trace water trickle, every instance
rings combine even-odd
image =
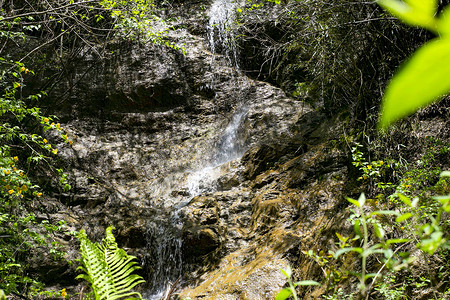
[[[239,136],[243,129],[243,122],[247,114],[248,110],[247,108],[241,108],[233,115],[231,121],[224,131],[224,133],[219,141],[217,145],[217,152],[214,156],[212,162],[213,166],[218,166],[237,158],[242,156],[244,148],[242,141]]]
[[[215,190],[214,182],[223,174],[223,170],[222,166],[229,162],[242,156],[245,149],[242,141],[239,137],[239,133],[243,130],[243,122],[247,113],[247,108],[241,108],[233,115],[231,120],[218,141],[216,145],[216,149],[212,156],[207,163],[206,166],[190,174],[187,179],[187,188],[191,197],[198,195],[205,192],[211,192]]]
[[[236,5],[234,0],[215,0],[212,5],[209,11],[209,23],[207,27],[208,31],[208,41],[214,60],[214,55],[220,53],[225,54],[231,65],[238,68],[238,55],[233,25],[236,20]]]
[[[182,249],[181,230],[182,224],[177,212],[166,215],[162,214],[149,222],[147,230],[147,248],[149,251],[146,257],[146,264],[150,266],[148,281],[152,290],[147,291],[145,298],[151,300],[155,300],[164,299],[170,287],[182,274]]]

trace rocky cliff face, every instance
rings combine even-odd
[[[138,257],[148,284],[143,293],[154,300],[162,295],[171,282],[181,279],[176,287],[181,296],[202,299],[272,299],[287,281],[279,270],[292,262],[299,263],[305,260],[305,270],[309,267],[300,250],[312,249],[332,236],[326,233],[341,220],[340,209],[347,178],[348,155],[340,141],[342,129],[337,117],[330,119],[301,102],[287,97],[283,91],[266,83],[247,78],[223,55],[211,52],[205,39],[206,15],[199,7],[205,4],[184,3],[178,8],[186,13],[185,6],[197,13],[183,19],[171,36],[185,43],[186,55],[156,46],[123,44],[111,46],[115,53],[102,60],[88,51],[80,57],[67,80],[63,80],[52,92],[53,99],[62,99],[52,109],[60,116],[64,127],[73,141],[73,145],[58,144],[59,152],[64,160],[73,188],[70,192],[53,193],[48,200],[49,210],[56,211],[47,218],[64,218],[76,231],[84,228],[93,239],[103,236],[106,227],[114,225],[118,243]],[[62,271],[51,265],[44,269],[36,264],[36,271],[45,277]],[[73,269],[66,270],[65,285],[74,275]],[[68,247],[74,247],[73,241],[67,241]]]

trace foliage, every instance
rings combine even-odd
[[[126,39],[146,42],[150,41],[156,44],[163,44],[176,50],[180,50],[185,54],[185,49],[177,44],[168,40],[167,33],[171,30],[166,24],[164,20],[156,15],[157,8],[152,1],[146,0],[119,1],[111,0],[102,0],[98,2],[100,6],[110,12],[110,16],[114,21],[114,26],[111,28],[116,31],[117,36],[123,39]],[[104,18],[103,15],[95,15],[97,22],[101,22]],[[90,8],[94,9],[93,4]],[[157,28],[163,28],[158,30]]]
[[[73,143],[55,116],[47,116],[39,106],[42,100],[48,94],[44,91],[34,92],[32,68],[42,69],[46,64],[53,64],[61,74],[66,72],[71,60],[85,48],[89,48],[99,55],[103,54],[104,44],[117,39],[135,42],[151,42],[179,49],[166,36],[169,28],[162,19],[157,17],[157,10],[152,1],[143,0],[117,1],[102,0],[88,1],[59,0],[55,1],[14,1],[6,0],[0,4],[0,205],[0,288],[7,294],[12,292],[24,295],[34,295],[42,292],[43,286],[36,278],[28,275],[27,254],[35,247],[47,248],[47,252],[59,260],[65,255],[54,234],[71,234],[62,221],[48,220],[36,217],[36,211],[43,211],[45,186],[38,186],[36,178],[48,178],[52,183],[52,187],[67,191],[70,187],[67,176],[60,167],[60,161],[55,143],[63,141],[68,145]],[[58,80],[59,75],[55,74],[54,78]]]
[[[50,254],[56,259],[61,259],[63,255],[59,244],[54,238],[55,233],[69,234],[63,221],[51,225],[48,220],[37,220],[31,206],[39,202],[43,194],[40,188],[30,179],[30,175],[36,174],[36,169],[41,168],[53,171],[56,178],[60,176],[56,170],[53,163],[58,150],[41,135],[48,130],[57,131],[65,142],[71,143],[59,124],[52,122],[53,118],[42,115],[38,107],[28,107],[27,103],[37,101],[45,93],[23,97],[22,90],[24,77],[33,74],[24,64],[0,58],[1,67],[10,67],[1,71],[0,78],[0,85],[3,91],[0,97],[0,233],[0,287],[8,294],[12,292],[33,294],[42,288],[42,284],[27,275],[26,255],[35,247],[45,247]],[[71,188],[62,176],[60,182],[65,189]]]
[[[106,230],[106,237],[100,244],[91,242],[88,238],[85,231],[81,230],[79,234],[80,245],[82,259],[81,260],[83,266],[78,268],[86,273],[78,275],[77,278],[84,279],[90,283],[96,299],[100,300],[127,299],[143,299],[139,293],[130,290],[138,284],[145,282],[140,275],[131,274],[139,267],[136,266],[135,257],[127,254],[123,249],[119,248],[112,233],[113,228],[109,226]]]
[[[319,283],[315,281],[309,280],[301,281],[293,283],[292,280],[292,270],[290,266],[288,266],[285,271],[282,269],[281,271],[286,277],[288,281],[289,287],[282,289],[277,295],[275,299],[276,300],[283,300],[288,298],[292,295],[293,296],[295,300],[299,299],[298,298],[295,288],[298,286],[304,286],[319,285]]]
[[[392,182],[385,182],[381,180],[386,177],[386,174],[393,170],[399,170],[399,165],[394,159],[380,160],[374,160],[370,162],[365,159],[362,150],[363,145],[359,143],[354,143],[354,145],[351,149],[352,155],[352,164],[357,168],[358,168],[361,174],[356,180],[364,182],[370,181],[376,184],[377,187],[384,190],[393,186]]]
[[[382,182],[383,173],[390,171],[386,166],[394,166],[393,171],[398,170],[401,164],[392,160],[387,165],[385,160],[366,161],[361,150],[362,145],[357,143],[352,148],[353,165],[358,168],[361,174],[359,181],[370,180],[369,185],[376,185],[380,189],[389,188],[396,191],[387,198],[391,203],[395,203],[395,209],[388,207],[389,203],[379,203],[378,199],[385,199],[384,194],[376,199],[366,199],[363,193],[358,200],[350,198],[346,199],[356,207],[349,220],[354,226],[355,238],[338,235],[340,250],[328,252],[335,259],[342,259],[346,256],[353,261],[352,253],[356,253],[360,259],[359,269],[348,269],[344,276],[331,266],[331,270],[324,273],[332,295],[326,295],[325,299],[333,299],[338,291],[336,283],[349,275],[357,276],[359,282],[360,298],[369,299],[372,287],[387,299],[406,299],[404,292],[407,284],[412,284],[417,288],[431,285],[432,281],[426,275],[419,278],[420,282],[414,281],[408,283],[403,279],[396,278],[400,270],[409,268],[414,262],[414,258],[409,254],[418,248],[428,261],[432,255],[443,255],[450,247],[448,232],[449,225],[446,214],[450,213],[450,195],[429,196],[428,190],[448,193],[448,181],[445,177],[450,176],[449,172],[441,172],[441,179],[436,184],[434,179],[441,171],[439,167],[433,167],[436,154],[448,155],[449,146],[436,140],[431,140],[432,146],[427,146],[427,150],[414,167],[409,166],[398,183]],[[385,108],[381,125],[386,127],[396,120],[407,115],[435,99],[437,95],[421,91],[416,93],[420,99],[427,96],[427,100],[419,99],[420,104],[409,105],[406,100],[411,98],[407,95],[386,96],[385,103],[390,102]],[[308,255],[320,264],[322,269],[329,267],[330,255],[316,254],[309,250]],[[405,2],[417,6],[413,9],[407,9],[403,13],[416,13],[429,4],[410,0]],[[372,211],[366,206],[368,200],[371,206],[388,208]],[[370,259],[382,263],[371,267],[367,264]],[[410,69],[404,68],[401,74],[407,74],[402,78],[408,78]],[[404,93],[413,82],[408,82],[402,88]],[[441,270],[438,275],[445,278],[449,274]],[[383,1],[383,3],[392,2],[400,3],[397,1]],[[419,78],[417,73],[410,76]],[[402,6],[395,6],[400,10]],[[423,22],[430,22],[423,18]],[[334,280],[329,280],[332,275]],[[434,185],[434,189],[428,187]]]
[[[34,60],[42,55],[48,56],[53,51],[60,58],[59,64],[72,57],[87,47],[99,55],[104,55],[105,44],[115,39],[147,43],[163,44],[176,49],[183,49],[168,39],[167,34],[171,29],[163,20],[157,16],[157,9],[151,0],[102,0],[84,1],[60,0],[49,2],[40,0],[32,2],[10,2],[11,11],[4,9],[0,11],[0,36],[5,43],[9,43],[11,49],[19,45],[18,51],[23,56],[15,59],[21,62]],[[25,52],[20,47],[24,45],[20,40],[30,36],[39,38],[39,44]],[[11,51],[6,51],[8,55],[12,55]],[[47,49],[52,50],[46,54]],[[0,52],[5,52],[3,47]],[[7,41],[15,41],[15,44]]]
[[[323,282],[327,287],[326,299],[343,299],[343,296],[335,298],[337,294],[342,293],[339,288],[341,282],[350,277],[356,277],[359,282],[360,297],[367,298],[373,289],[377,291],[388,299],[403,299],[397,295],[404,295],[399,289],[403,289],[408,285],[413,285],[417,288],[421,288],[415,280],[407,282],[400,278],[395,281],[396,274],[401,270],[407,269],[415,263],[415,259],[410,254],[416,247],[430,256],[442,250],[450,248],[448,225],[442,218],[444,213],[450,212],[450,196],[434,196],[431,200],[436,202],[434,209],[424,216],[423,207],[431,208],[430,204],[421,205],[422,200],[417,197],[411,198],[399,193],[391,195],[399,200],[394,209],[388,209],[386,205],[379,204],[373,199],[367,199],[362,193],[358,200],[347,198],[354,208],[348,220],[353,225],[354,231],[354,237],[338,234],[337,250],[330,250],[326,253],[321,252],[317,254],[310,250],[306,254],[318,263],[324,274]],[[349,261],[355,261],[356,257],[352,253],[356,254],[360,258],[356,268]],[[420,281],[430,284],[428,277],[423,277]],[[450,174],[443,172],[443,180]],[[339,269],[335,266],[340,263],[344,266]],[[373,210],[373,206],[386,208]],[[391,286],[399,287],[398,281],[400,281],[401,287],[397,289]],[[378,264],[373,265],[373,261],[378,261]],[[369,267],[368,261],[372,262]]]
[[[398,23],[374,3],[368,5],[367,2],[347,0],[329,1],[312,0],[308,1],[282,1],[278,4],[271,1],[252,0],[247,2],[246,9],[241,11],[240,31],[244,35],[241,42],[242,66],[251,75],[279,85],[288,93],[298,98],[323,107],[332,115],[338,109],[346,109],[357,119],[369,123],[368,116],[377,114],[377,107],[385,84],[397,66],[425,40],[429,38],[427,32],[409,28]]]
[[[450,6],[444,9],[437,19],[438,0],[411,0],[407,1],[389,0],[382,0],[377,2],[391,13],[399,18],[408,24],[425,28],[437,34],[440,37],[428,42],[415,52],[409,60],[393,78],[386,90],[383,102],[380,126],[385,128],[392,123],[414,112],[418,109],[436,100],[450,91],[450,83],[448,66],[450,63],[450,41],[449,37],[450,13]]]

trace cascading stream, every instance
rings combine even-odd
[[[215,190],[214,181],[216,180],[222,175],[221,166],[229,162],[242,156],[245,149],[239,138],[239,133],[242,129],[244,120],[247,113],[247,108],[240,108],[233,116],[227,127],[225,129],[216,146],[215,152],[207,163],[207,165],[201,169],[191,173],[187,179],[187,189],[191,197],[198,195],[204,192],[211,192]]]
[[[209,12],[208,35],[207,35],[209,46],[213,55],[212,60],[214,60],[214,55],[220,53],[224,54],[227,58],[231,66],[238,68],[238,55],[233,26],[236,19],[236,3],[232,0],[215,0],[211,6]]]
[[[184,187],[187,193],[175,199],[167,199],[172,205],[172,212],[166,212],[165,218],[156,218],[148,223],[147,242],[149,254],[148,264],[152,267],[150,282],[152,290],[147,293],[146,298],[151,300],[164,299],[170,287],[170,283],[174,282],[182,275],[182,252],[181,231],[182,225],[178,215],[179,209],[192,198],[205,192],[214,192],[216,188],[214,183],[221,175],[221,166],[241,156],[245,150],[243,144],[240,140],[240,135],[248,109],[242,104],[233,114],[227,126],[219,137],[214,149],[204,152],[213,154],[198,162],[202,167],[195,171],[187,171]],[[232,29],[235,19],[235,3],[231,0],[215,0],[210,8],[207,40],[212,53],[211,66],[215,65],[214,59],[216,54],[223,54],[227,59],[229,66],[238,68],[238,56],[234,33]],[[169,197],[175,192],[165,191],[164,197]],[[164,186],[156,189],[157,191],[164,190]]]
[[[182,225],[177,213],[173,214],[160,216],[149,222],[147,232],[147,247],[148,251],[146,259],[146,263],[152,266],[151,278],[147,279],[151,282],[152,290],[144,297],[149,300],[155,300],[164,299],[168,291],[169,285],[174,283],[182,274],[182,250],[181,229]]]
[[[220,166],[241,156],[244,151],[244,147],[239,140],[239,133],[248,110],[249,109],[242,105],[235,110],[228,125],[225,129],[216,146],[216,148],[204,167],[191,173],[187,179],[187,190],[192,197],[200,194],[204,192],[211,192],[215,190],[214,183],[221,174]],[[207,39],[212,55],[210,64],[214,67],[215,55],[221,53],[227,58],[228,64],[238,70],[238,53],[233,26],[236,20],[236,3],[232,0],[215,0],[212,4],[208,14],[209,18]],[[240,94],[235,96],[240,99]],[[240,84],[236,79],[236,84]]]

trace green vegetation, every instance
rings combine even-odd
[[[305,253],[319,264],[325,275],[324,284],[328,285],[325,299],[370,299],[374,290],[386,299],[410,299],[406,294],[407,289],[415,288],[434,287],[430,274],[421,274],[418,280],[409,276],[403,279],[398,274],[408,272],[418,258],[411,255],[420,249],[422,258],[430,263],[431,256],[437,253],[443,261],[447,261],[450,242],[448,216],[442,217],[450,212],[449,172],[432,165],[438,153],[448,156],[450,145],[437,140],[430,139],[425,152],[415,167],[408,165],[404,166],[392,159],[366,161],[361,150],[362,144],[356,143],[352,150],[353,165],[358,168],[361,175],[357,181],[366,181],[366,185],[376,186],[381,193],[368,200],[363,193],[358,200],[347,198],[356,208],[350,216],[349,221],[354,226],[354,237],[345,237],[337,233],[339,250],[335,251],[329,250],[328,255],[323,252],[316,254],[311,250]],[[446,60],[450,53],[449,44],[445,36],[448,30],[447,9],[436,19],[438,1],[409,0],[404,2],[395,0],[383,0],[378,3],[408,24],[423,27],[439,34],[440,38],[427,43],[418,50],[392,80],[387,89],[383,102],[380,127],[385,128],[401,118],[407,116],[442,96],[450,90],[448,79],[448,66]],[[434,299],[443,299],[449,296],[450,290],[448,279],[449,274],[445,267],[438,270],[434,276],[445,283],[440,292],[434,290]],[[359,280],[358,292],[344,293],[338,284],[354,276]],[[397,184],[382,181],[383,175],[391,169],[403,171],[403,175]],[[289,297],[288,291],[293,292],[296,300],[297,296],[291,281],[289,272],[289,288],[281,290],[276,299],[285,299]],[[368,262],[373,255],[372,261],[378,261],[375,267],[368,268]],[[355,259],[361,259],[356,270],[352,266]],[[367,200],[372,201],[371,206],[378,209],[366,208]],[[337,266],[329,261],[341,259]],[[438,182],[434,180],[440,174],[441,178]],[[387,190],[391,193],[388,197],[384,194]],[[388,234],[395,237],[387,239]]]
[[[65,254],[58,238],[75,234],[68,230],[64,221],[38,218],[36,214],[46,214],[45,192],[54,190],[68,191],[71,187],[62,169],[56,144],[62,142],[71,145],[72,141],[60,124],[56,116],[47,116],[39,106],[42,99],[46,97],[46,91],[34,92],[33,84],[33,69],[41,69],[52,63],[60,68],[69,65],[75,53],[83,48],[89,48],[101,55],[104,44],[116,40],[123,40],[142,43],[149,42],[166,45],[172,48],[183,50],[167,39],[166,35],[169,29],[161,18],[156,15],[157,10],[153,2],[144,0],[120,1],[82,1],[60,0],[58,1],[2,1],[0,8],[0,97],[0,289],[8,295],[12,293],[26,297],[34,297],[40,294],[50,296],[65,294],[65,290],[61,291],[44,291],[44,286],[38,277],[29,275],[30,263],[27,256],[37,249],[64,263]],[[45,186],[39,186],[38,178],[46,178]]]
[[[54,179],[58,178],[65,189],[70,188],[63,175],[60,176],[54,162],[54,158],[58,150],[42,136],[43,132],[50,130],[57,131],[62,139],[67,143],[71,143],[59,124],[53,122],[53,118],[42,115],[38,107],[28,107],[27,103],[37,101],[43,93],[26,97],[22,97],[21,91],[23,83],[23,77],[33,73],[21,63],[0,59],[3,67],[10,68],[3,71],[0,78],[0,84],[4,92],[0,97],[0,157],[0,278],[0,286],[7,294],[14,292],[19,294],[26,293],[35,294],[43,285],[26,275],[26,256],[34,247],[47,247],[49,252],[54,255],[55,259],[59,259],[63,257],[59,244],[54,237],[55,233],[70,234],[65,228],[64,222],[60,221],[55,224],[49,224],[48,220],[36,221],[35,212],[30,207],[38,205],[43,194],[40,188],[30,178],[38,168],[43,168],[53,172]]]
[[[450,41],[449,37],[450,17],[450,6],[444,9],[437,19],[438,0],[411,0],[403,2],[396,0],[380,0],[379,4],[408,24],[425,28],[437,34],[439,38],[433,40],[426,43],[417,50],[409,60],[395,76],[387,87],[382,108],[382,117],[379,124],[384,128],[393,122],[414,112],[418,109],[436,100],[450,91],[450,83],[448,66],[450,63]]]
[[[450,153],[448,142],[432,138],[425,139],[424,151],[415,153],[415,161],[403,159],[400,142],[393,139],[385,143],[392,131],[373,134],[381,104],[380,127],[387,128],[394,122],[433,102],[450,90],[450,82],[447,67],[450,63],[449,15],[450,7],[439,10],[437,0],[383,0],[378,3],[414,29],[399,23],[378,6],[349,0],[325,1],[251,1],[246,2],[246,8],[238,8],[239,21],[236,25],[244,59],[242,66],[249,75],[278,85],[295,98],[308,101],[332,115],[338,109],[345,110],[362,133],[349,142],[356,184],[367,191],[357,199],[349,198],[348,222],[353,225],[353,233],[336,232],[336,244],[327,251],[305,251],[305,255],[318,264],[323,276],[324,299],[369,298],[374,295],[390,299],[406,299],[413,289],[436,288],[436,282],[442,282],[434,298],[450,296],[449,272],[447,263],[432,272],[413,273],[414,264],[435,260],[450,261],[449,243],[450,184],[449,173],[437,162]],[[63,221],[38,218],[36,212],[45,212],[45,192],[57,188],[67,192],[70,185],[61,167],[56,144],[62,141],[70,145],[71,139],[61,126],[56,116],[48,116],[39,106],[47,91],[33,92],[34,88],[29,86],[33,70],[54,62],[62,70],[81,49],[89,48],[100,57],[105,55],[108,43],[119,40],[131,43],[156,43],[184,52],[183,48],[169,39],[167,34],[171,29],[158,15],[158,9],[152,1],[141,0],[123,1],[106,0],[86,1],[59,0],[55,1],[9,1],[0,12],[0,194],[0,300],[13,293],[32,298],[38,295],[66,297],[66,291],[45,291],[41,279],[30,276],[27,255],[38,247],[55,259],[63,262],[65,255],[57,237],[74,235]],[[137,268],[133,258],[119,248],[112,233],[109,227],[101,244],[91,242],[83,230],[79,234],[84,274],[78,276],[91,284],[94,299],[142,298],[140,294],[130,290],[144,281],[140,276],[132,274]],[[318,284],[315,280],[295,282],[291,268],[282,271],[290,286],[281,291],[276,299],[301,298],[302,286]],[[399,70],[385,90],[386,83],[403,60],[412,53],[412,58]],[[47,186],[39,186],[38,177],[49,177],[52,182]],[[398,151],[394,153],[386,146],[392,142]],[[274,6],[277,14],[268,15]]]
[[[138,293],[130,290],[138,284],[145,282],[141,276],[132,274],[138,267],[136,266],[135,257],[127,254],[123,249],[119,248],[112,233],[113,228],[109,226],[106,230],[106,238],[99,244],[93,243],[88,239],[84,230],[80,231],[79,236],[82,260],[81,260],[82,266],[78,268],[86,273],[79,275],[76,278],[84,279],[90,283],[93,291],[95,300],[133,299],[142,299],[142,296]]]
[[[366,198],[363,193],[358,200],[347,198],[352,205],[347,222],[353,226],[353,234],[346,235],[336,232],[336,244],[325,251],[315,252],[311,250],[303,252],[322,269],[321,285],[325,287],[324,299],[369,299],[375,295],[383,296],[387,299],[409,299],[408,294],[415,290],[422,290],[427,288],[436,289],[436,281],[442,283],[434,293],[436,299],[444,299],[450,294],[450,286],[448,281],[449,273],[445,266],[438,269],[417,272],[413,271],[419,263],[436,261],[448,261],[450,245],[448,212],[450,212],[450,174],[435,164],[435,158],[439,155],[448,155],[450,144],[430,139],[426,149],[415,164],[397,165],[391,170],[393,163],[382,163],[378,160],[368,163],[358,145],[354,146],[353,164],[358,167],[361,175],[357,181],[372,187],[372,198]],[[384,176],[377,176],[388,171],[402,173],[401,178],[394,183],[381,182]],[[289,278],[289,287],[280,292],[277,299],[287,299],[289,291],[296,291]],[[355,283],[353,279],[357,279],[358,289],[344,291],[341,289]]]
[[[319,283],[315,281],[309,280],[305,281],[301,281],[293,283],[292,280],[292,271],[290,266],[288,266],[285,270],[281,270],[282,272],[286,277],[288,281],[289,287],[282,290],[278,293],[275,299],[276,300],[282,300],[286,299],[292,295],[295,300],[297,300],[298,296],[295,289],[298,286],[302,286],[319,285]]]
[[[314,0],[302,1],[281,1],[280,5],[272,1],[251,0],[239,14],[242,25],[238,29],[243,36],[240,40],[242,56],[246,58],[241,64],[249,75],[265,80],[277,85],[294,97],[324,108],[331,115],[335,114],[337,109],[345,109],[351,114],[352,118],[371,126],[376,123],[379,103],[386,85],[395,70],[417,47],[431,37],[426,31],[400,24],[374,3],[347,0],[327,1]]]

